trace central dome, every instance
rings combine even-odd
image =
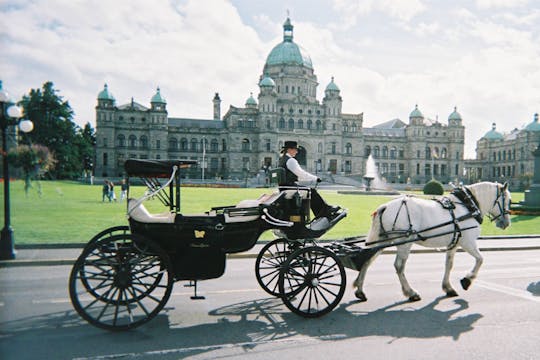
[[[288,17],[283,26],[284,30],[284,38],[283,42],[274,47],[268,56],[266,62],[266,66],[279,65],[300,65],[312,69],[313,67],[311,59],[304,49],[295,43],[293,41],[293,26]]]

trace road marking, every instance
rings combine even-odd
[[[529,292],[518,289],[505,286],[496,284],[491,282],[487,282],[482,280],[474,280],[474,284],[486,289],[500,292],[509,295],[517,297],[536,302],[540,302],[540,296],[535,296]]]
[[[293,339],[274,339],[248,342],[211,345],[182,348],[177,348],[139,352],[115,354],[101,355],[89,357],[81,357],[73,358],[73,360],[97,360],[120,359],[140,357],[153,357],[174,354],[180,354],[188,352],[201,351],[211,351],[241,347],[252,348],[258,345],[269,344],[300,344],[319,343],[325,340],[334,340],[346,338],[346,336],[342,334],[337,334],[332,336],[310,337],[297,337]]]

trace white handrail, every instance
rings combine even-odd
[[[147,199],[153,196],[164,189],[165,188],[172,182],[176,173],[178,169],[178,165],[174,165],[173,167],[173,171],[168,181],[159,188],[148,194],[144,195],[140,198],[136,200],[135,205],[130,208],[132,209],[128,209],[128,211],[127,215],[129,216],[134,209],[136,208],[143,202]]]

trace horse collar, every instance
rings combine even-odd
[[[483,221],[483,217],[480,210],[478,201],[472,193],[467,187],[463,186],[464,187],[459,187],[454,189],[451,193],[458,198],[469,211],[476,221],[481,225]]]

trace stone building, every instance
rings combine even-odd
[[[288,17],[283,26],[283,40],[270,51],[259,79],[259,94],[249,96],[243,107],[231,106],[222,118],[219,93],[213,97],[213,119],[176,118],[168,115],[165,101],[158,88],[148,108],[134,101],[118,107],[106,84],[98,96],[96,111],[97,144],[95,176],[119,177],[123,175],[123,162],[128,158],[151,159],[167,159],[184,158],[198,160],[200,164],[187,175],[191,178],[244,178],[255,175],[260,169],[276,166],[281,145],[287,140],[297,140],[300,146],[298,160],[308,171],[326,176],[333,174],[361,178],[365,171],[366,161],[369,155],[373,156],[383,177],[389,182],[409,182],[420,184],[434,177],[444,182],[457,180],[463,172],[464,129],[460,115],[455,108],[445,124],[425,118],[416,105],[410,115],[408,123],[395,119],[370,128],[363,127],[363,114],[347,114],[342,112],[343,102],[340,89],[333,78],[327,83],[321,102],[317,97],[318,81],[311,58],[304,49],[294,41],[292,24]]]
[[[466,161],[466,171],[468,182],[487,181],[509,182],[512,189],[527,188],[532,178],[534,169],[534,160],[533,151],[540,145],[540,124],[538,114],[534,114],[533,121],[521,129],[516,128],[510,132],[505,134],[498,131],[494,122],[491,129],[484,136],[477,141],[476,154],[476,159]]]

